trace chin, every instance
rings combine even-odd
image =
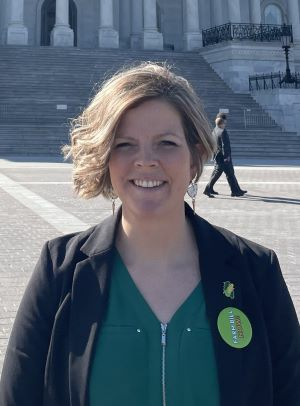
[[[123,204],[123,213],[131,213],[135,218],[144,219],[152,219],[170,216],[172,212],[176,212],[176,218],[178,215],[178,211],[179,207],[174,207],[174,204],[169,204],[165,201],[146,201],[134,202],[134,204],[130,205]],[[182,202],[181,206],[185,204]]]
[[[149,202],[140,202],[139,204],[135,204],[130,207],[123,206],[123,210],[126,214],[126,212],[131,213],[137,218],[145,218],[159,216],[166,215],[168,212],[168,207],[164,204],[159,203],[155,202],[151,202],[147,201]]]

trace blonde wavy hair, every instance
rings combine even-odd
[[[65,145],[62,150],[66,159],[73,158],[73,176],[74,190],[79,196],[87,199],[101,195],[107,198],[114,196],[108,165],[115,138],[116,132],[120,121],[126,112],[147,100],[155,98],[165,100],[176,108],[181,117],[187,143],[191,153],[192,159],[197,171],[195,181],[199,179],[205,162],[212,157],[215,149],[215,142],[211,134],[211,128],[206,116],[201,102],[193,89],[186,79],[173,73],[170,67],[165,64],[161,64],[150,62],[145,62],[136,66],[125,69],[116,73],[109,79],[103,82],[100,88],[88,105],[77,118],[73,120],[70,133],[71,145]]]

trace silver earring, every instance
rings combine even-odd
[[[195,214],[195,200],[197,195],[198,189],[198,185],[193,179],[188,187],[187,191],[188,195],[192,198],[192,202],[194,214]]]
[[[113,196],[111,197],[112,207],[112,213],[114,217],[115,214],[115,209],[116,203],[115,203],[118,197],[117,196]]]

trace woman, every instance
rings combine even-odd
[[[217,141],[217,149],[214,158],[215,163],[213,172],[209,181],[205,188],[203,193],[209,197],[214,199],[214,195],[219,195],[213,188],[215,184],[222,174],[224,172],[231,190],[231,197],[240,197],[244,195],[247,191],[241,189],[236,178],[232,161],[231,154],[231,150],[230,141],[228,133],[226,129],[227,117],[224,113],[218,113],[215,122],[216,125],[213,131],[213,135]]]
[[[201,174],[204,162],[214,153],[214,142],[200,103],[187,81],[171,72],[167,67],[146,63],[118,74],[106,82],[75,124],[72,131],[72,143],[65,153],[73,157],[75,190],[84,198],[102,195],[114,199],[118,196],[123,204],[117,213],[89,230],[55,239],[45,245],[20,307],[9,343],[2,376],[0,406],[117,405],[207,405],[232,405],[297,406],[300,400],[300,336],[297,318],[274,252],[209,223],[197,216],[184,201],[186,189],[195,201],[196,182]]]

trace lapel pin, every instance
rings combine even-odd
[[[223,282],[223,294],[227,297],[233,299],[235,298],[235,296],[234,292],[235,288],[233,283],[229,281],[225,281],[227,282]]]

